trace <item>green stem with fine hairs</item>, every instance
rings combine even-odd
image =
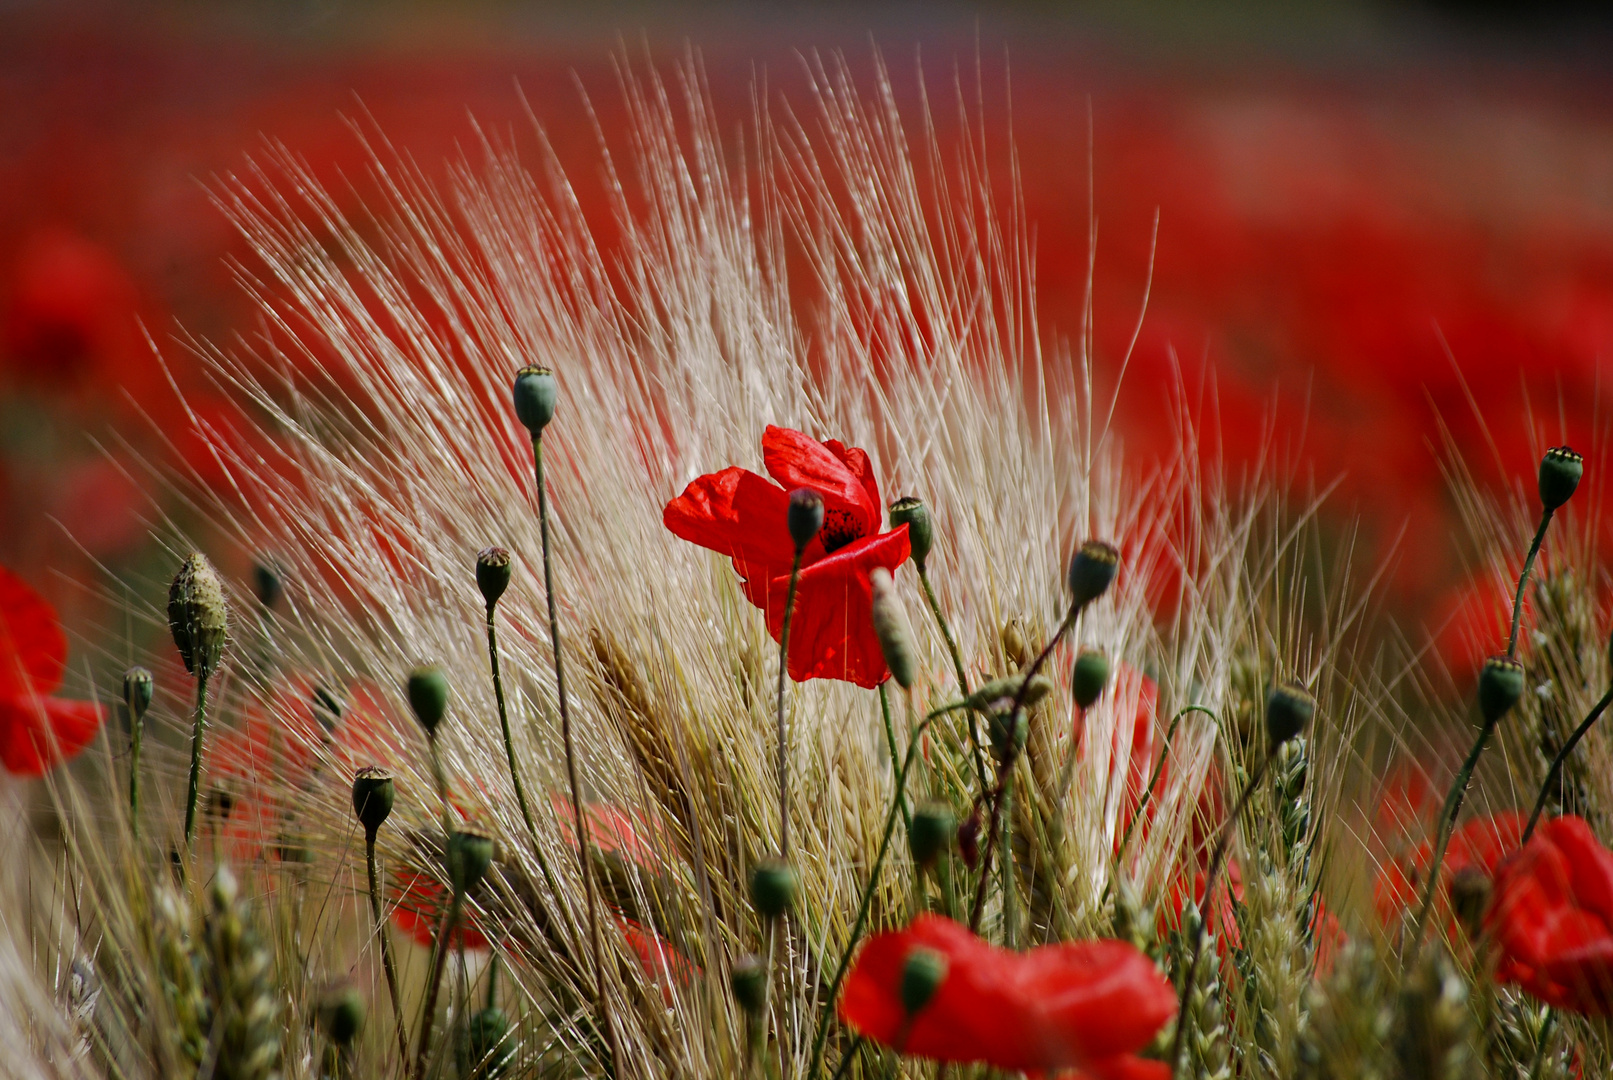
[[[206,724],[206,702],[209,673],[205,665],[198,665],[197,694],[194,715],[184,832],[187,853],[193,848],[196,806],[200,773],[201,756]]]
[[[366,865],[368,881],[370,906],[380,947],[384,973],[394,1013],[396,1035],[400,1052],[399,1069],[406,1067],[408,1055],[407,1039],[395,965],[390,947],[389,937],[382,909],[376,853],[377,830],[366,828]]]
[[[138,847],[139,833],[139,795],[140,765],[144,712],[135,708],[132,695],[128,695],[125,700],[131,724],[131,751],[129,781],[129,803],[132,836]]]
[[[1524,591],[1533,566],[1554,513],[1553,509],[1547,508],[1543,512],[1539,525],[1535,533],[1519,578],[1513,607],[1507,653],[1508,658],[1514,658],[1521,620],[1521,607]]]
[[[415,1080],[424,1080],[427,1064],[437,996],[445,969],[449,946],[448,941],[459,920],[462,911],[464,896],[463,892],[455,888],[449,909],[445,914],[433,945],[431,972],[426,987],[416,1059]]]
[[[1015,949],[1017,936],[1017,886],[1013,845],[1013,777],[1011,769],[1008,775],[1004,777],[1002,801],[1005,811],[1002,815],[1002,851],[1003,927],[1004,945],[1009,949]]]
[[[1448,793],[1440,813],[1436,841],[1414,926],[1413,936],[1404,966],[1407,971],[1414,965],[1422,945],[1438,884],[1444,856],[1473,771],[1498,722],[1487,721],[1483,725]]]
[[[1613,685],[1592,709],[1582,723],[1578,726],[1553,759],[1546,778],[1540,789],[1536,802],[1520,841],[1520,845],[1527,844],[1534,832],[1550,792],[1570,754],[1613,701]]]
[[[887,683],[881,683],[878,688],[878,693],[889,754],[894,774],[899,767],[899,755],[888,698]],[[901,814],[906,827],[911,829],[911,815],[904,795],[901,799]]]
[[[796,595],[804,546],[797,543],[788,587],[781,631],[776,713],[777,765],[779,788],[780,830],[780,855],[786,861],[789,857],[789,825],[787,737],[784,712],[788,651]]]
[[[1185,706],[1174,715],[1163,742],[1160,758],[1154,767],[1136,810],[1125,830],[1114,860],[1117,866],[1123,859],[1136,826],[1150,802],[1163,771],[1177,729],[1187,713],[1197,711],[1215,719],[1217,715],[1207,707],[1195,704]]]
[[[953,664],[961,696],[967,698],[970,693],[969,682],[959,648],[941,609],[924,565],[915,563],[916,568],[925,598],[944,640]],[[971,749],[982,791],[986,787],[987,777],[978,729],[978,714],[972,709],[969,716],[969,728]]]
[[[604,1031],[609,1059],[606,1065],[606,1075],[615,1076],[620,1057],[616,1034],[608,1006],[595,888],[584,823],[573,734],[565,683],[552,565],[541,434],[533,436],[535,476],[539,505],[540,534],[549,625],[567,771],[581,871],[585,889],[591,956],[595,986],[595,1007],[600,1024]]]

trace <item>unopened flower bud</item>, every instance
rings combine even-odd
[[[1583,456],[1568,446],[1550,448],[1543,457],[1539,468],[1538,483],[1539,493],[1544,509],[1553,511],[1566,503],[1574,493],[1583,475]]]
[[[448,862],[451,882],[456,893],[464,895],[472,891],[482,880],[492,862],[494,854],[494,843],[492,837],[479,829],[467,828],[455,832],[450,836],[448,846]]]
[[[765,962],[757,956],[747,956],[734,963],[730,978],[730,988],[736,1001],[745,1012],[754,1016],[766,1006],[768,973]]]
[[[791,865],[779,860],[763,860],[753,870],[750,883],[752,904],[756,911],[765,919],[777,919],[794,908],[798,890],[798,879]]]
[[[1312,720],[1315,710],[1315,700],[1303,686],[1294,682],[1284,682],[1273,686],[1267,697],[1265,718],[1268,747],[1273,750],[1301,734]]]
[[[998,705],[1006,707],[1014,701],[1024,681],[1023,677],[1015,675],[995,679],[981,685],[965,700],[969,707],[978,711],[989,710]],[[1050,679],[1042,675],[1037,675],[1031,679],[1025,691],[1022,707],[1031,708],[1053,691],[1054,685]]]
[[[988,732],[994,756],[998,763],[1005,766],[1015,760],[1026,744],[1028,733],[1028,722],[1024,709],[1011,712],[1003,711],[991,714],[988,721]]]
[[[123,678],[123,699],[128,708],[132,723],[139,723],[147,712],[153,699],[154,685],[152,673],[143,666],[133,666],[126,671]]]
[[[519,370],[513,383],[513,397],[515,412],[521,424],[528,429],[533,438],[538,438],[553,417],[557,403],[558,391],[557,381],[552,371],[546,367],[526,366]]]
[[[1476,936],[1480,933],[1492,890],[1491,876],[1478,865],[1468,865],[1459,869],[1452,875],[1449,890],[1452,912],[1471,935]]]
[[[1083,650],[1077,657],[1072,669],[1072,694],[1077,705],[1084,710],[1090,708],[1098,699],[1107,687],[1110,673],[1110,665],[1105,655],[1095,650]]]
[[[395,801],[395,785],[391,773],[379,767],[371,766],[358,770],[354,777],[352,789],[352,801],[356,817],[370,835],[376,833],[390,815]]]
[[[274,608],[283,593],[283,581],[279,568],[271,561],[263,560],[256,563],[254,567],[254,581],[258,599],[265,608]]]
[[[904,963],[900,985],[900,997],[904,1010],[909,1017],[916,1015],[928,1005],[945,979],[948,972],[949,963],[947,957],[936,950],[921,946],[916,946],[910,950]]]
[[[1492,656],[1486,660],[1479,675],[1477,693],[1482,716],[1487,725],[1492,725],[1499,721],[1521,698],[1524,688],[1524,670],[1520,662],[1505,656]]]
[[[1016,668],[1024,668],[1032,659],[1030,647],[1025,637],[1023,620],[1015,618],[1008,621],[1000,631],[999,638],[1005,659]]]
[[[817,536],[823,525],[825,517],[825,510],[822,496],[816,491],[809,488],[797,488],[788,494],[787,522],[788,529],[797,550],[802,550]]]
[[[492,546],[479,552],[476,559],[475,571],[477,583],[486,605],[490,609],[494,607],[509,585],[512,574],[512,561],[510,552],[502,547]]]
[[[949,805],[939,802],[926,802],[915,808],[908,834],[909,849],[915,865],[921,868],[930,868],[950,846],[954,837],[957,824],[955,814]]]
[[[922,571],[933,545],[933,528],[927,506],[918,498],[910,496],[898,499],[889,507],[889,522],[892,530],[903,524],[907,525],[912,562]]]
[[[227,613],[223,585],[207,558],[199,553],[193,553],[185,561],[171,585],[167,610],[170,628],[174,641],[188,672],[200,678],[205,678],[217,670],[227,638]]]
[[[366,1009],[364,998],[355,986],[347,981],[328,986],[321,994],[315,1007],[315,1018],[323,1034],[335,1045],[343,1047],[350,1045],[362,1029],[365,1021]]]
[[[979,835],[983,824],[977,807],[957,829],[957,842],[960,856],[969,870],[976,870],[979,859]]]
[[[1089,540],[1083,544],[1070,563],[1068,573],[1068,582],[1076,607],[1083,607],[1104,594],[1113,582],[1118,571],[1119,553],[1112,545],[1099,541]]]
[[[449,696],[449,684],[445,673],[436,665],[417,667],[409,673],[406,688],[407,698],[414,715],[429,736],[433,735],[446,713]]]
[[[870,573],[872,600],[872,624],[887,666],[897,684],[904,690],[912,689],[916,674],[916,663],[913,656],[905,618],[896,594],[891,574],[884,567],[876,567]]]

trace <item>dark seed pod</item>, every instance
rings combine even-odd
[[[340,722],[344,711],[344,705],[340,698],[325,685],[317,685],[312,692],[311,706],[314,716],[327,735],[334,733]]]
[[[910,950],[904,963],[900,985],[900,997],[904,1010],[909,1017],[916,1015],[928,1005],[946,977],[949,965],[947,957],[936,950],[921,946],[916,946]]]
[[[388,818],[393,808],[395,800],[395,784],[390,772],[379,767],[371,766],[358,770],[354,777],[352,789],[352,799],[355,815],[370,835],[376,833]]]
[[[1542,458],[1538,475],[1538,490],[1544,509],[1553,511],[1566,503],[1574,493],[1583,475],[1583,456],[1568,446],[1550,448]]]
[[[133,666],[126,671],[123,678],[123,699],[129,710],[132,723],[139,723],[147,712],[153,699],[154,689],[153,677],[150,671],[142,666]]]
[[[475,568],[476,580],[487,607],[492,609],[509,586],[512,574],[512,561],[510,551],[501,547],[491,546],[478,553]]]
[[[926,869],[934,865],[950,846],[955,836],[957,825],[955,814],[949,805],[939,802],[925,802],[914,810],[908,836],[909,848],[915,865]]]
[[[512,391],[515,411],[520,422],[534,438],[539,437],[543,430],[552,419],[556,408],[558,393],[557,382],[553,373],[548,367],[528,366],[520,369],[515,378]]]
[[[1110,674],[1110,665],[1105,655],[1094,650],[1083,650],[1077,657],[1072,669],[1072,694],[1077,705],[1084,710],[1090,708],[1106,689]]]
[[[1119,553],[1112,545],[1099,541],[1088,540],[1070,561],[1068,576],[1068,584],[1077,607],[1082,607],[1103,595],[1114,581],[1118,571]]]
[[[798,892],[798,879],[791,865],[778,860],[763,860],[754,868],[751,877],[751,897],[754,909],[765,919],[777,919],[794,908]]]
[[[227,638],[227,608],[222,583],[207,558],[198,552],[187,558],[171,584],[167,612],[173,639],[188,672],[204,679],[217,670]]]
[[[449,697],[449,685],[446,675],[438,666],[430,665],[416,668],[409,673],[406,686],[407,697],[412,711],[428,735],[432,735],[445,716]]]
[[[1315,700],[1304,687],[1295,682],[1282,682],[1273,687],[1268,695],[1265,718],[1268,746],[1274,750],[1301,734],[1312,720],[1315,710]]]
[[[823,525],[825,517],[825,509],[822,497],[818,492],[808,488],[797,488],[789,493],[787,513],[788,530],[798,551],[805,548],[817,536]]]
[[[928,507],[919,499],[911,496],[898,499],[889,507],[889,522],[892,529],[907,524],[912,562],[922,570],[933,547],[933,529]]]
[[[895,682],[904,690],[911,689],[915,680],[917,667],[908,635],[906,622],[889,571],[880,566],[870,572],[872,623],[886,663]]]
[[[494,843],[492,837],[479,829],[467,828],[455,832],[450,836],[448,846],[448,861],[451,881],[456,892],[462,895],[467,894],[479,884],[492,862],[494,854]]]
[[[766,964],[760,957],[746,956],[734,964],[730,978],[730,988],[736,1001],[745,1012],[754,1016],[766,1006],[768,976]]]
[[[1479,676],[1477,694],[1482,716],[1486,724],[1493,725],[1515,706],[1524,691],[1524,669],[1518,661],[1504,656],[1492,656],[1485,661]]]

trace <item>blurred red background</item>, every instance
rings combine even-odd
[[[1089,148],[1099,226],[1093,324],[1102,369],[1115,378],[1153,269],[1147,312],[1120,404],[1128,453],[1144,459],[1168,445],[1174,367],[1212,421],[1203,433],[1236,473],[1270,443],[1323,485],[1340,478],[1329,520],[1363,516],[1368,564],[1405,528],[1389,596],[1413,619],[1438,625],[1463,579],[1437,438],[1442,418],[1485,484],[1531,476],[1539,448],[1567,440],[1599,468],[1603,361],[1613,343],[1613,103],[1603,28],[1583,21],[1489,22],[1446,10],[1320,4],[1302,14],[1201,13],[1197,5],[1160,3],[1059,14],[1045,7],[622,8],[569,19],[541,5],[239,4],[146,6],[12,5],[0,13],[0,561],[39,584],[73,617],[96,603],[67,583],[89,579],[95,562],[136,573],[154,557],[144,521],[155,509],[124,471],[136,456],[195,453],[162,437],[181,427],[170,379],[205,413],[219,406],[194,364],[170,339],[177,326],[214,339],[252,330],[253,318],[224,261],[242,249],[205,189],[269,138],[285,142],[356,205],[365,196],[365,154],[343,118],[367,111],[392,142],[429,167],[475,139],[470,117],[532,145],[517,83],[559,151],[584,180],[595,175],[595,139],[576,86],[586,86],[608,120],[617,96],[611,58],[621,33],[665,61],[700,47],[724,116],[741,124],[758,70],[783,97],[801,92],[799,49],[839,48],[870,74],[870,33],[891,63],[903,102],[916,104],[915,58],[921,51],[933,100],[949,102],[955,65],[971,87],[978,58],[988,127],[1014,134],[1036,246],[1043,316],[1057,334],[1080,330],[1087,266]],[[144,332],[163,345],[164,369]]]

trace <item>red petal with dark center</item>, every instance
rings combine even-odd
[[[834,439],[821,443],[800,432],[770,425],[765,429],[762,441],[764,460],[768,473],[787,491],[805,487],[817,491],[824,500],[826,523],[841,514],[851,521],[854,534],[859,537],[869,536],[879,531],[883,519],[878,489],[867,454],[858,448],[848,449]]]
[[[67,656],[67,642],[54,610],[39,594],[20,578],[4,568],[0,568],[0,697],[51,693],[59,687]]]

